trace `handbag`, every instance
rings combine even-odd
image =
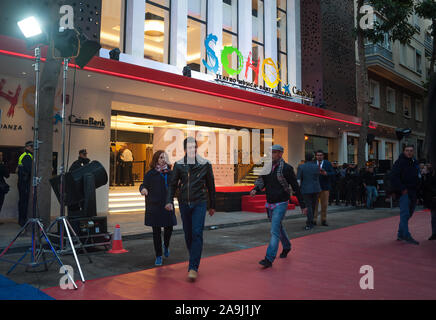
[[[10,188],[10,186],[5,182],[0,182],[0,193],[7,194],[9,192]]]

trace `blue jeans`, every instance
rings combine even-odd
[[[291,244],[287,234],[282,225],[282,221],[287,211],[288,204],[287,202],[274,208],[273,210],[267,209],[268,217],[271,222],[271,237],[269,245],[266,254],[266,258],[272,263],[275,259],[279,246],[279,242],[281,242],[284,250],[291,250]]]
[[[400,220],[398,232],[398,237],[407,238],[411,236],[410,231],[409,233],[408,222],[409,220],[412,216],[414,212],[416,206],[416,202],[417,198],[415,193],[412,193],[409,192],[409,193],[401,196],[399,201],[400,209]]]
[[[198,271],[199,266],[202,252],[203,242],[203,231],[205,220],[207,202],[200,202],[193,204],[180,204],[180,210],[183,226],[185,236],[185,240],[188,251],[190,256],[189,261],[189,266],[188,271],[192,269],[193,270]]]
[[[375,202],[378,196],[377,188],[374,186],[366,186],[367,196],[367,208],[371,208],[373,203]]]

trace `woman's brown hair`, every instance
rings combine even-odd
[[[156,151],[152,158],[151,165],[150,163],[150,168],[153,169],[155,168],[162,153],[165,153],[165,151],[161,150],[157,150],[159,151]],[[169,169],[171,169],[171,165],[167,163]]]

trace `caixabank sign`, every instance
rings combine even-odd
[[[85,127],[97,129],[104,129],[105,127],[105,123],[104,119],[97,120],[92,117],[84,118],[79,117],[75,115],[72,115],[68,117],[68,124],[71,125]]]

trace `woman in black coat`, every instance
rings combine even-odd
[[[169,246],[171,235],[173,230],[173,226],[177,224],[176,217],[174,211],[169,211],[165,209],[167,191],[172,172],[167,160],[167,156],[164,151],[159,150],[153,156],[152,161],[150,166],[151,170],[146,173],[144,177],[144,180],[139,189],[142,195],[146,196],[146,204],[145,225],[153,227],[153,237],[156,256],[155,265],[159,266],[162,265],[162,247],[161,228],[164,227],[164,256],[169,257]]]
[[[436,240],[436,171],[429,165],[427,165],[427,174],[424,174],[422,183],[423,191],[424,206],[431,210],[431,218],[432,234],[429,240]]]

